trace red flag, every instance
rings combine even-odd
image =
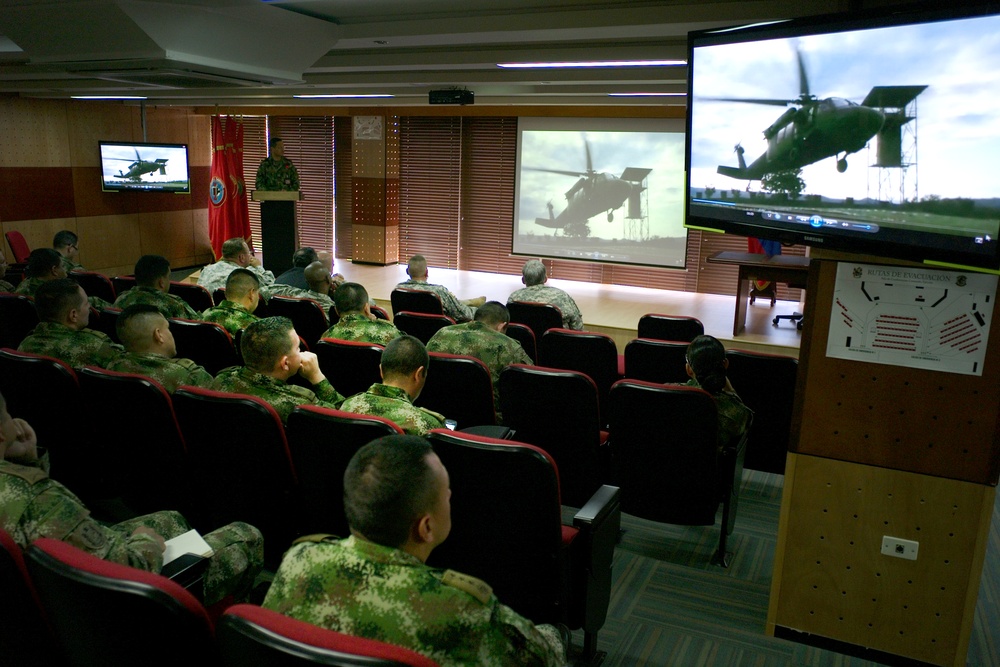
[[[230,238],[242,237],[250,241],[249,213],[242,167],[243,133],[242,124],[228,115],[223,123],[223,118],[217,115],[212,118],[212,134],[213,150],[209,196],[209,235],[216,259],[221,258],[223,242]]]

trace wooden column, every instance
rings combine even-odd
[[[399,127],[398,116],[386,115],[353,116],[352,152],[353,162],[353,262],[386,265],[398,262],[399,178]]]

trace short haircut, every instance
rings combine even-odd
[[[412,277],[414,274],[419,275],[423,275],[427,269],[427,265],[426,258],[422,255],[417,254],[411,257],[408,264],[407,273]]]
[[[80,307],[80,296],[81,288],[74,280],[67,278],[63,278],[44,282],[37,290],[35,296],[35,308],[40,320],[50,322],[62,322],[65,316],[71,309]]]
[[[152,330],[162,320],[166,319],[156,306],[148,304],[135,304],[125,308],[119,315],[116,322],[116,332],[119,338],[129,352],[142,351],[133,348],[145,348],[144,344],[151,336]]]
[[[409,435],[389,435],[371,441],[354,454],[344,473],[344,506],[348,523],[352,531],[375,543],[392,548],[402,547],[408,540],[413,523],[432,508],[437,499],[434,472],[426,460],[434,452],[428,441],[421,437]]]
[[[304,269],[303,275],[309,288],[316,291],[322,291],[317,289],[324,282],[332,282],[330,276],[330,271],[328,267],[317,259]],[[327,289],[330,287],[327,284]]]
[[[302,247],[294,252],[292,258],[292,263],[293,267],[299,267],[303,268],[307,266],[318,259],[318,253],[311,247]]]
[[[54,235],[53,241],[52,245],[54,249],[72,245],[78,245],[78,238],[77,234],[69,230],[61,230]]]
[[[225,241],[222,246],[222,254],[223,258],[232,258],[238,256],[247,246],[246,242],[243,238],[237,237],[235,238],[231,238]]]
[[[268,141],[268,145],[269,149],[273,149],[276,144],[281,142],[284,140],[281,138],[276,136],[272,136]]]
[[[352,282],[345,282],[338,287],[334,293],[333,298],[337,312],[340,316],[361,311],[370,298],[365,288],[360,284]]]
[[[170,263],[165,257],[158,255],[144,255],[139,258],[135,265],[134,272],[137,285],[147,287],[152,286],[155,281],[170,274]]]
[[[727,379],[725,366],[726,352],[722,343],[712,336],[706,335],[700,335],[693,339],[689,344],[686,351],[686,359],[695,375],[699,385],[710,393],[717,393],[723,389]]]
[[[41,277],[49,274],[53,268],[61,266],[62,262],[62,257],[59,252],[51,248],[35,248],[29,255],[26,265],[25,272],[26,276],[30,278]]]
[[[522,268],[522,274],[525,286],[532,286],[542,284],[546,281],[546,269],[544,265],[540,260],[534,259],[527,261]]]
[[[510,322],[510,315],[506,306],[498,301],[487,301],[484,305],[477,308],[474,316],[474,320],[492,326],[501,323],[505,324]]]
[[[293,322],[288,318],[279,316],[275,316],[260,319],[252,323],[244,330],[241,340],[241,351],[246,367],[259,372],[268,372],[272,370],[279,359],[283,356],[291,353],[292,349],[289,345],[288,332],[294,330]]]
[[[226,299],[231,300],[244,298],[249,293],[251,289],[259,289],[260,284],[259,279],[252,271],[241,268],[236,268],[230,273],[226,281],[225,290]]]
[[[389,342],[381,355],[380,365],[383,373],[383,377],[400,376],[404,377],[412,375],[421,366],[427,369],[429,362],[429,356],[423,343],[415,337],[410,335],[404,335]]]

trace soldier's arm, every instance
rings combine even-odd
[[[347,398],[339,394],[326,377],[318,384],[313,386],[312,388],[318,399],[324,404],[323,407],[328,407],[338,409]]]
[[[494,630],[502,636],[511,657],[519,664],[547,667],[563,667],[567,664],[564,647],[558,631],[555,627],[546,625],[535,625],[506,606],[497,602],[491,620]]]
[[[444,295],[442,296],[445,313],[451,316],[459,322],[471,321],[474,317],[474,309],[458,300],[456,296],[447,290],[444,290]]]
[[[577,305],[571,297],[569,303],[569,313],[567,313],[567,323],[569,329],[576,330],[583,330],[583,326],[582,315]]]

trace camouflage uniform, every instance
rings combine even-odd
[[[322,306],[324,313],[328,315],[330,308],[335,306],[332,299],[329,295],[320,293],[309,289],[302,289],[286,284],[274,284],[269,288],[270,296],[279,296],[295,298],[307,298],[316,301]]]
[[[88,365],[94,365],[104,368],[123,354],[124,348],[120,345],[113,343],[107,334],[89,329],[75,330],[62,324],[51,322],[40,322],[28,336],[19,344],[18,351],[54,357],[65,362],[75,369]]]
[[[244,329],[259,318],[239,304],[224,299],[221,303],[205,310],[199,319],[220,324],[235,338],[237,331]]]
[[[736,393],[723,390],[716,394],[712,394],[717,407],[718,421],[718,445],[720,451],[728,446],[736,446],[748,427],[753,413],[742,401]],[[691,379],[684,385],[701,388],[700,384],[695,379]]]
[[[316,405],[329,408],[339,409],[344,399],[333,387],[326,378],[311,390],[297,385],[292,385],[280,380],[256,372],[244,366],[224,369],[217,374],[211,388],[216,390],[255,396],[263,399],[272,405],[284,423],[296,405]]]
[[[244,268],[254,273],[259,279],[261,295],[265,297],[269,295],[268,287],[274,283],[274,276],[272,272],[256,266],[251,265],[240,267],[238,263],[223,259],[215,263],[208,265],[201,270],[197,283],[212,293],[217,289],[224,289],[230,273],[237,268]]]
[[[417,289],[434,293],[440,297],[445,315],[446,314],[457,322],[466,322],[472,320],[476,309],[463,303],[445,286],[428,283],[424,281],[419,281],[412,278],[404,282],[397,284],[397,288]]]
[[[296,544],[286,553],[262,606],[293,618],[350,635],[374,639],[415,650],[445,667],[469,666],[496,667],[508,665],[559,666],[566,664],[562,641],[555,627],[534,624],[499,602],[487,584],[470,576],[429,567],[407,552],[353,538]]]
[[[385,345],[392,340],[403,335],[392,323],[381,319],[371,320],[363,314],[356,313],[344,316],[334,325],[324,333],[323,337],[352,341],[361,341]]]
[[[347,412],[377,416],[388,419],[396,424],[407,434],[422,436],[427,434],[432,429],[444,427],[444,416],[425,408],[414,406],[408,394],[402,388],[376,383],[371,386],[367,392],[357,394],[345,400],[340,409]]]
[[[300,191],[300,183],[296,168],[288,158],[284,157],[279,161],[269,156],[262,161],[257,171],[255,179],[255,188],[259,190],[276,191]]]
[[[138,374],[154,379],[164,387],[171,395],[179,385],[190,385],[207,388],[211,386],[214,380],[210,373],[190,359],[180,358],[170,358],[154,353],[137,353],[128,352],[110,363],[107,368],[113,371]]]
[[[4,280],[0,279],[0,292],[14,293],[15,287],[10,283]]]
[[[15,293],[20,294],[34,298],[39,287],[46,282],[38,278],[26,278],[14,289]],[[97,296],[88,296],[88,301],[91,307],[98,309],[108,307],[112,307],[111,303]]]
[[[68,543],[102,559],[157,573],[162,567],[162,552],[154,538],[144,534],[132,535],[136,527],[147,526],[169,540],[187,531],[191,528],[180,514],[170,511],[158,512],[111,526],[102,525],[90,517],[90,512],[76,496],[60,483],[49,478],[43,465],[22,465],[7,461],[0,461],[0,524],[22,548],[41,537],[54,538]],[[204,580],[204,603],[211,605],[229,595],[244,599],[263,563],[263,537],[257,529],[245,523],[233,523],[203,536],[215,553],[211,559]]]
[[[519,343],[505,334],[491,329],[481,322],[473,322],[448,326],[437,331],[429,340],[426,347],[429,352],[442,352],[475,357],[483,362],[489,370],[493,384],[494,402],[498,417],[500,414],[499,389],[499,375],[510,364],[523,364],[532,365],[532,361]]]
[[[114,307],[124,309],[129,306],[139,304],[156,306],[166,318],[180,318],[196,320],[200,319],[200,315],[181,298],[175,295],[164,292],[152,287],[136,286],[120,294],[114,302]]]
[[[68,275],[72,271],[86,271],[82,264],[76,262],[65,256],[61,256],[61,262],[62,266]]]
[[[577,305],[571,296],[561,289],[543,284],[518,289],[508,297],[508,304],[513,301],[519,301],[535,303],[551,304],[559,308],[562,314],[564,329],[583,330],[582,316]]]

